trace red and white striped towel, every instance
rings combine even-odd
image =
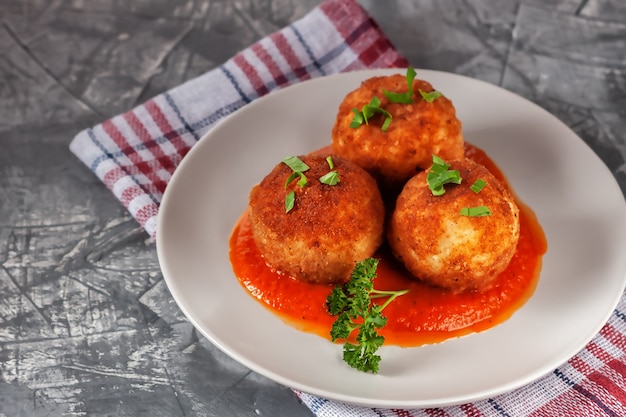
[[[297,22],[265,38],[239,53],[218,68],[158,96],[137,107],[78,134],[69,147],[107,186],[151,236],[155,236],[158,211],[164,190],[173,172],[189,150],[217,121],[257,98],[277,89],[311,78],[339,72],[370,68],[403,67],[409,64],[395,49],[368,14],[353,0],[326,0]],[[550,374],[535,382],[508,394],[475,403],[437,409],[409,410],[373,409],[344,404],[298,392],[302,401],[319,417],[344,416],[575,416],[626,416],[626,305],[623,297],[617,308],[600,333],[576,356]]]

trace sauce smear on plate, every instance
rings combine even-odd
[[[489,290],[455,294],[420,282],[411,276],[384,245],[374,256],[380,260],[373,286],[381,290],[394,290],[409,289],[408,293],[395,299],[382,313],[388,318],[387,324],[378,332],[385,337],[385,344],[409,347],[438,342],[491,328],[507,319],[529,299],[535,290],[541,267],[541,259],[547,248],[544,234],[532,210],[516,199],[520,210],[520,237],[515,255],[506,270],[498,276],[493,286]],[[235,275],[243,287],[255,298],[289,324],[300,330],[317,334],[330,340],[330,329],[335,318],[326,311],[326,298],[334,286],[314,284],[303,282],[281,274],[268,267],[255,245],[246,211],[234,228],[230,241],[230,258]],[[503,174],[483,150],[466,143],[465,156],[485,166],[503,183],[507,184]]]

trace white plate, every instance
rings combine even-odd
[[[504,172],[518,196],[534,210],[546,234],[548,250],[543,260],[543,269],[535,294],[512,318],[491,330],[438,344],[416,348],[382,347],[379,375],[359,373],[342,362],[340,345],[291,328],[249,296],[234,277],[228,257],[230,232],[247,204],[249,189],[285,156],[307,153],[330,143],[330,133],[340,101],[364,79],[377,74],[404,73],[404,70],[377,70],[333,75],[292,86],[251,103],[216,126],[186,156],[167,187],[158,218],[157,249],[162,271],[173,297],[193,325],[224,352],[251,369],[282,384],[315,395],[361,405],[404,408],[442,406],[478,400],[513,390],[530,382],[555,369],[583,348],[607,321],[623,292],[626,278],[626,204],[617,183],[602,161],[565,125],[535,104],[496,86],[457,75],[418,69],[418,77],[427,80],[452,100],[463,123],[465,139],[485,150]]]

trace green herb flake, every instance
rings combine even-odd
[[[306,186],[308,182],[307,178],[304,173],[299,171],[295,171],[288,177],[285,183],[285,189],[287,189],[290,183],[297,178],[298,178],[298,183],[297,181],[298,186],[302,187]]]
[[[296,156],[288,156],[283,159],[282,162],[292,169],[292,173],[287,179],[285,183],[285,189],[287,189],[290,183],[298,177],[298,186],[305,187],[308,182],[304,172],[309,170],[311,168],[306,163]],[[292,189],[285,197],[285,208],[287,213],[295,206],[295,193]]]
[[[332,171],[328,173],[319,178],[319,181],[324,184],[329,185],[335,185],[340,182],[339,175],[337,171]]]
[[[363,113],[358,109],[353,107],[352,111],[354,114],[353,120],[351,121],[350,128],[357,128],[361,126],[361,125],[365,123],[365,118],[364,120]]]
[[[392,120],[391,117],[386,117],[382,126],[381,125],[381,130],[384,132],[386,132],[391,123]]]
[[[384,89],[383,94],[393,103],[404,104],[408,104],[413,103],[413,82],[415,78],[416,74],[414,68],[409,66],[406,72],[406,79],[408,90],[406,93],[398,93],[386,91]]]
[[[374,96],[367,105],[364,105],[361,110],[366,124],[368,123],[369,119],[373,116],[378,112],[387,112],[380,107],[381,103],[380,99],[376,96]]]
[[[423,99],[429,103],[433,103],[436,99],[442,96],[442,93],[438,91],[426,92],[420,89],[419,91]]]
[[[382,314],[383,309],[399,296],[406,294],[409,290],[389,291],[377,290],[373,288],[373,281],[376,277],[376,271],[378,264],[378,259],[368,258],[356,264],[348,282],[333,289],[326,300],[327,309],[336,319],[331,328],[330,335],[332,340],[347,339],[353,331],[358,330],[356,340],[357,344],[346,342],[343,347],[343,360],[352,367],[363,372],[378,373],[381,357],[375,353],[384,343],[384,337],[378,334],[378,330],[387,324],[387,319]],[[387,298],[383,304],[372,303],[372,299]]]
[[[438,172],[447,171],[450,166],[450,165],[446,163],[443,159],[435,155],[432,156],[432,161],[433,163],[430,169],[431,171]]]
[[[285,189],[287,189],[290,183],[297,178],[298,178],[300,173],[296,172],[292,172],[290,176],[287,179],[285,183]]]
[[[471,217],[477,217],[490,216],[492,213],[490,209],[488,207],[484,206],[479,206],[475,207],[465,207],[460,210],[460,214],[464,216]]]
[[[365,105],[359,110],[355,108],[352,109],[354,116],[349,127],[354,128],[358,128],[364,124],[368,124],[370,119],[376,114],[382,114],[385,118],[383,125],[384,129],[381,128],[384,132],[390,123],[392,118],[391,114],[386,110],[380,107],[381,103],[378,97],[374,96],[369,103]]]
[[[480,178],[474,182],[474,184],[469,188],[477,194],[486,186],[486,181]]]
[[[297,172],[298,176],[300,177],[297,183],[299,185],[297,186],[303,187],[307,185],[307,177],[301,172]]]
[[[332,170],[334,167],[334,163],[331,156],[327,156],[326,159],[326,160],[328,164],[330,169]]]
[[[295,205],[295,193],[294,191],[290,191],[286,196],[285,201],[285,212],[287,213],[293,209]]]
[[[450,183],[461,184],[462,180],[460,176],[460,172],[457,170],[449,170],[450,166],[444,160],[434,154],[432,158],[433,163],[427,175],[427,183],[433,195],[438,196],[445,194],[445,190],[444,185]]]
[[[310,168],[306,163],[296,156],[287,156],[289,157],[285,157],[282,161],[284,163],[288,166],[295,172],[304,172],[310,169]]]

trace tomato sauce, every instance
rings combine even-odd
[[[410,289],[408,293],[397,298],[385,308],[382,314],[388,318],[387,325],[379,331],[385,338],[385,344],[408,347],[440,342],[447,339],[485,330],[505,321],[529,299],[535,290],[539,277],[542,255],[547,251],[547,244],[542,230],[532,210],[517,199],[520,210],[520,236],[516,252],[507,269],[498,276],[493,286],[487,290],[456,294],[416,281],[394,258],[385,244],[374,256],[380,260],[374,285],[375,289],[386,290]],[[230,257],[235,275],[251,295],[289,324],[303,331],[314,333],[328,339],[331,326],[335,318],[327,312],[325,302],[333,286],[306,283],[281,274],[268,267],[255,245],[246,211],[234,228],[230,241]],[[506,185],[506,180],[500,170],[482,150],[467,143],[465,156],[485,166]]]

